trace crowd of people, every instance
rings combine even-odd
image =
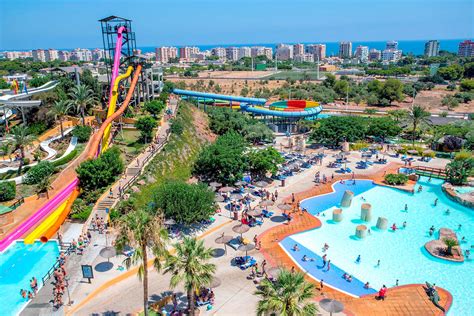
[[[38,283],[36,277],[32,277],[32,278],[30,281],[30,290],[21,289],[20,292],[21,297],[24,299],[31,300],[36,294],[38,290]]]

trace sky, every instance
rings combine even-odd
[[[0,50],[15,49],[50,48],[103,47],[98,20],[112,14],[132,19],[138,46],[239,44],[293,42],[333,42],[345,40],[362,41],[445,39],[472,39],[474,35],[474,0],[264,0],[114,0],[0,0]]]

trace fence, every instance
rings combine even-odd
[[[431,176],[440,178],[445,179],[447,178],[447,174],[446,169],[441,168],[437,168],[422,166],[415,166],[414,169],[416,170],[417,174]]]

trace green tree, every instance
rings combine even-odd
[[[146,102],[144,107],[146,111],[153,115],[154,119],[155,118],[163,111],[166,106],[165,105],[162,101],[157,100],[154,100]]]
[[[208,219],[215,213],[214,193],[208,189],[206,185],[202,184],[190,184],[178,181],[167,181],[154,188],[152,192],[153,210],[162,212],[167,219],[172,218],[178,223],[188,225]]]
[[[86,85],[81,85],[73,87],[70,96],[73,100],[73,102],[76,107],[77,112],[81,115],[83,125],[85,125],[85,114],[89,107],[95,105],[97,101],[94,95],[94,91]]]
[[[394,110],[388,111],[389,116],[391,116],[396,122],[400,122],[407,118],[409,114],[410,113],[406,110],[401,109],[399,110]]]
[[[11,142],[5,141],[7,142],[2,142],[0,145],[0,150],[2,153],[2,155],[7,156],[9,159],[11,163],[12,160],[11,155],[13,147],[13,145]]]
[[[324,81],[323,80],[323,85],[329,88],[333,88],[337,81],[335,75],[329,73],[325,75],[327,76],[326,77]]]
[[[248,87],[244,86],[246,87],[243,87],[241,90],[241,94],[240,92],[241,96],[242,96],[246,97],[249,93],[249,91]]]
[[[242,131],[242,133],[247,141],[251,142],[255,144],[259,142],[265,141],[269,141],[273,140],[274,136],[273,133],[269,127],[263,123],[259,122],[258,123],[245,125]]]
[[[21,158],[18,170],[18,175],[20,175],[24,164],[25,156],[25,149],[30,145],[33,143],[34,139],[31,135],[28,134],[28,128],[23,125],[19,125],[12,128],[12,141],[14,150],[19,150],[20,152],[20,158]]]
[[[380,91],[379,92],[379,98],[389,100],[390,105],[393,101],[402,101],[403,99],[403,85],[400,80],[394,79],[387,79],[384,83]]]
[[[469,78],[474,78],[474,62],[464,63],[464,77]]]
[[[282,316],[309,316],[316,315],[318,309],[315,303],[309,301],[315,296],[315,285],[305,280],[303,273],[298,272],[292,273],[283,269],[279,274],[275,282],[265,279],[260,284],[259,289],[254,293],[260,297],[257,307],[257,315],[261,316],[276,313]]]
[[[335,92],[337,93],[338,97],[342,99],[346,97],[346,96],[349,92],[349,85],[348,81],[344,80],[338,80],[333,87]]]
[[[36,192],[38,196],[42,193],[46,193],[46,196],[48,200],[49,198],[49,191],[52,187],[51,184],[52,180],[51,179],[51,175],[49,175],[47,176],[42,178],[39,182],[36,187]]]
[[[101,188],[105,188],[115,181],[116,177],[122,173],[124,168],[124,163],[119,150],[117,147],[112,147],[104,152],[103,154],[96,159],[83,161],[76,170],[81,188],[88,192],[91,192]]]
[[[229,108],[225,108],[217,107],[209,110],[208,113],[210,120],[209,128],[215,133],[219,135],[225,134],[229,132],[241,133],[247,125],[253,124],[255,122],[253,120],[241,113],[234,111]]]
[[[465,79],[460,82],[460,91],[469,92],[474,92],[474,79]]]
[[[125,215],[119,220],[118,227],[119,234],[115,245],[120,253],[127,246],[134,248],[135,250],[131,256],[126,258],[124,262],[128,270],[133,265],[139,264],[139,268],[137,274],[139,278],[143,283],[143,302],[144,314],[148,316],[148,267],[149,249],[155,257],[154,262],[154,266],[157,271],[160,271],[162,267],[162,259],[168,256],[167,248],[168,238],[167,230],[161,224],[161,220],[143,209],[134,209]]]
[[[193,173],[202,179],[208,181],[218,181],[227,184],[231,184],[241,179],[243,174],[247,167],[247,163],[243,153],[246,147],[246,143],[243,137],[233,132],[230,132],[219,137],[214,144],[212,144],[204,148],[199,154],[193,168]]]
[[[412,129],[412,145],[414,146],[416,135],[417,128],[422,124],[424,123],[426,124],[430,124],[429,117],[430,117],[430,113],[423,108],[424,107],[418,105],[414,105],[409,112],[409,120],[411,123],[413,128]]]
[[[153,131],[156,127],[157,125],[157,121],[152,117],[147,116],[145,117],[140,117],[136,122],[134,125],[140,132],[140,137],[141,141],[147,143],[147,141],[152,139],[153,135]]]
[[[68,113],[71,106],[70,102],[67,100],[60,100],[55,102],[49,111],[49,114],[53,116],[55,120],[59,121],[60,126],[61,138],[64,138],[63,123],[64,118]]]
[[[55,171],[55,169],[52,163],[48,161],[41,161],[36,165],[32,167],[31,168],[27,173],[24,179],[24,183],[27,184],[31,185],[38,184],[44,179],[50,177]]]
[[[201,287],[208,286],[211,282],[216,269],[215,265],[209,262],[212,257],[213,249],[205,247],[203,240],[198,240],[194,238],[185,237],[183,241],[175,244],[176,254],[167,258],[164,271],[171,274],[170,285],[173,288],[177,287],[180,283],[184,283],[184,286],[187,293],[189,315],[195,316],[195,291]]]
[[[8,201],[14,199],[16,195],[16,183],[13,181],[3,181],[5,182],[0,182],[0,202]]]
[[[451,95],[449,95],[444,97],[443,98],[441,102],[441,103],[443,106],[447,106],[448,109],[452,109],[458,106],[459,106],[459,102],[457,98]]]
[[[382,90],[383,84],[378,80],[372,80],[367,84],[367,88],[370,93],[374,93],[377,94]]]
[[[464,71],[463,67],[458,64],[452,64],[452,65],[439,68],[437,72],[437,74],[441,76],[444,79],[450,81],[458,80],[458,79],[462,78],[463,72]]]
[[[451,184],[456,185],[461,185],[467,182],[467,178],[471,172],[474,167],[474,160],[471,156],[470,158],[462,160],[455,160],[446,165],[446,171],[448,180]]]
[[[454,246],[455,248],[458,244],[457,240],[453,238],[443,238],[443,242],[446,246],[447,247],[446,251],[447,255],[451,256],[453,255],[452,250]]]
[[[259,150],[253,150],[247,153],[247,157],[249,166],[249,171],[257,177],[264,177],[267,172],[274,174],[278,171],[278,165],[284,162],[285,160],[277,150],[273,147],[269,147]]]
[[[328,118],[321,119],[312,131],[310,137],[317,142],[329,145],[337,146],[340,142],[345,141],[353,142],[364,138],[366,134],[367,126],[365,118],[356,116],[332,116]]]
[[[369,120],[369,128],[366,134],[373,136],[382,138],[384,142],[386,137],[395,137],[400,133],[402,129],[395,120],[388,117],[374,117]]]

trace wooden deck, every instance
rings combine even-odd
[[[444,315],[442,311],[432,304],[425,292],[421,284],[417,284],[401,286],[389,289],[385,301],[380,301],[375,299],[375,295],[370,295],[359,298],[355,298],[331,288],[327,286],[321,291],[318,282],[308,276],[307,279],[317,285],[317,295],[316,299],[319,300],[326,297],[336,299],[344,303],[346,309],[344,312],[349,315],[379,316],[384,315],[390,316],[394,315]],[[298,268],[292,260],[282,249],[279,245],[279,241],[293,234],[317,228],[321,226],[321,222],[315,217],[307,213],[299,214],[294,215],[291,225],[283,224],[274,227],[266,231],[259,236],[259,239],[262,243],[261,251],[270,266],[283,266],[289,269],[292,267]],[[327,184],[316,186],[306,191],[295,194],[297,200],[301,200],[309,197],[332,192],[331,182]],[[379,173],[367,177],[357,176],[358,179],[371,179],[380,184],[386,171],[388,174],[400,166],[392,164],[387,167]],[[452,297],[450,293],[442,288],[438,288],[440,299],[440,305],[448,310],[451,305]],[[350,175],[335,177],[334,181],[350,178]],[[291,197],[288,197],[284,200],[288,201]]]

